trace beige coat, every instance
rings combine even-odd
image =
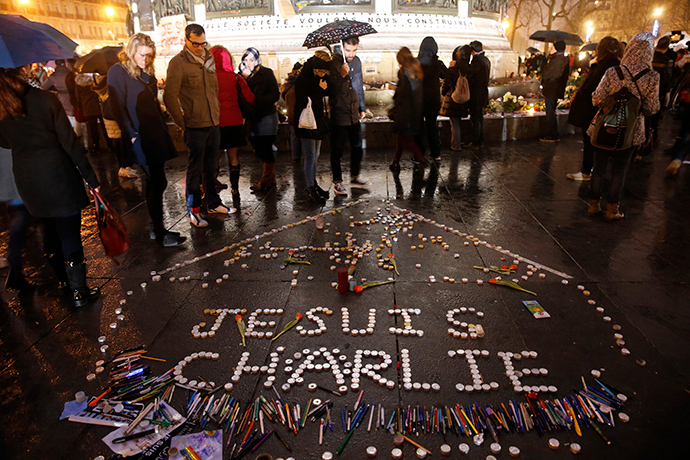
[[[164,95],[164,102],[176,125],[183,129],[188,128],[204,128],[219,125],[220,109],[218,94],[218,85],[213,55],[206,50],[204,66],[197,62],[185,48],[171,60],[168,66]]]

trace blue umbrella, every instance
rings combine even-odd
[[[32,22],[18,16],[0,15],[0,67],[9,68],[15,68],[34,63],[46,61],[53,59],[68,59],[73,57],[76,44],[68,38],[46,24]],[[59,33],[63,38],[56,39]],[[74,47],[66,41],[68,40],[75,45]]]

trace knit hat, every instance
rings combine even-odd
[[[244,74],[246,69],[243,61],[248,55],[252,55],[256,62],[256,66],[255,68],[261,65],[261,60],[259,51],[253,47],[249,47],[243,52],[242,57],[242,61],[239,68],[240,72]]]

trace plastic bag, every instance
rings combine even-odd
[[[310,98],[308,98],[308,102],[306,107],[303,110],[300,115],[298,126],[300,128],[314,130],[318,127],[312,107],[312,102]]]

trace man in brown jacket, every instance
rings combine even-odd
[[[214,56],[207,50],[207,44],[203,27],[197,24],[189,24],[185,30],[185,48],[171,60],[168,66],[164,102],[176,125],[184,130],[184,141],[189,151],[186,178],[186,202],[191,224],[197,227],[206,227],[209,223],[200,216],[202,197],[201,184],[203,184],[208,214],[228,214],[236,212],[235,208],[224,206],[215,188],[220,142],[219,120],[220,109]]]

